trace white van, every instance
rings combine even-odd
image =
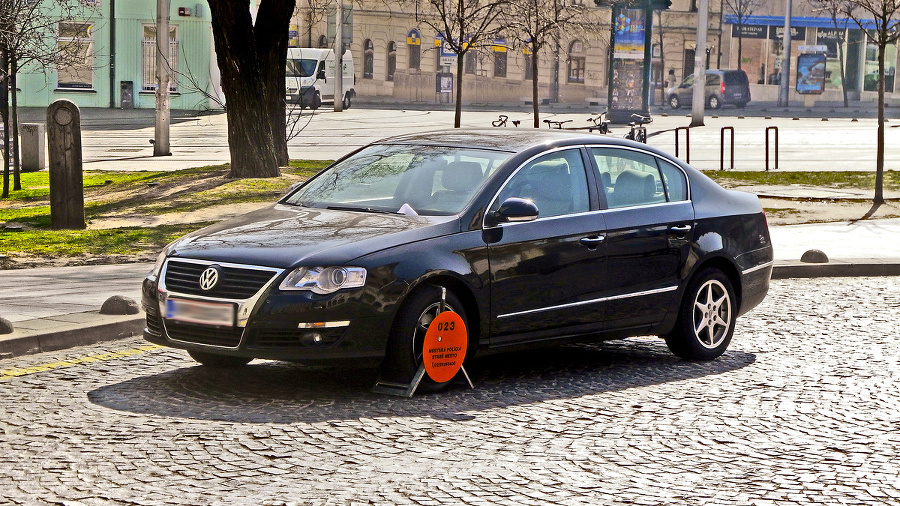
[[[323,103],[333,103],[335,99],[335,55],[333,49],[305,48],[288,48],[286,67],[286,102],[291,103],[296,103],[315,110]],[[351,104],[351,99],[355,97],[355,79],[354,64],[351,53],[348,49],[344,54],[343,59],[342,85],[343,91],[343,108],[348,109]]]

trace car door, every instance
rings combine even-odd
[[[573,333],[603,328],[603,305],[595,300],[601,291],[605,273],[604,241],[605,225],[602,214],[596,210],[597,194],[591,195],[583,149],[569,148],[542,155],[524,164],[507,181],[492,203],[489,212],[497,209],[509,197],[530,199],[540,211],[536,220],[520,223],[504,223],[487,229],[491,290],[491,345],[544,339],[569,332]]]
[[[691,105],[693,96],[693,88],[694,76],[690,75],[685,78],[676,90],[676,93],[681,103],[685,105]]]
[[[694,223],[694,209],[688,198],[687,179],[682,170],[670,163],[646,152],[624,148],[597,147],[589,149],[607,210],[605,214],[607,229],[605,242],[608,279],[604,283],[608,290],[604,293],[607,322],[611,328],[628,328],[658,323],[670,309],[677,305],[677,292],[689,253]]]

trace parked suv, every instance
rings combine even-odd
[[[713,109],[718,109],[724,104],[730,104],[742,109],[751,100],[749,82],[746,73],[741,70],[723,70],[711,69],[706,71],[706,77],[705,98],[707,106]],[[683,105],[691,105],[693,94],[694,75],[689,75],[682,83],[675,87],[669,88],[667,92],[667,100],[672,109],[677,109]]]

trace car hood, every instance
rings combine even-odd
[[[402,244],[459,231],[459,222],[456,216],[429,217],[332,210],[275,204],[268,207],[198,230],[177,241],[169,248],[169,256],[223,262],[284,268],[290,268],[302,265],[343,265],[362,255]]]

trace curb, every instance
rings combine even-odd
[[[873,260],[867,259],[865,260],[832,260],[827,263],[803,263],[799,261],[789,261],[776,263],[773,269],[771,279],[807,278],[820,277],[861,277],[884,276],[900,276],[900,260],[895,259]]]
[[[66,349],[74,347],[95,344],[101,342],[122,339],[134,336],[141,335],[145,324],[144,312],[134,315],[115,316],[101,315],[97,312],[79,313],[79,315],[96,315],[99,322],[95,323],[83,323],[66,325],[54,330],[42,331],[16,330],[12,334],[0,335],[0,359]]]

